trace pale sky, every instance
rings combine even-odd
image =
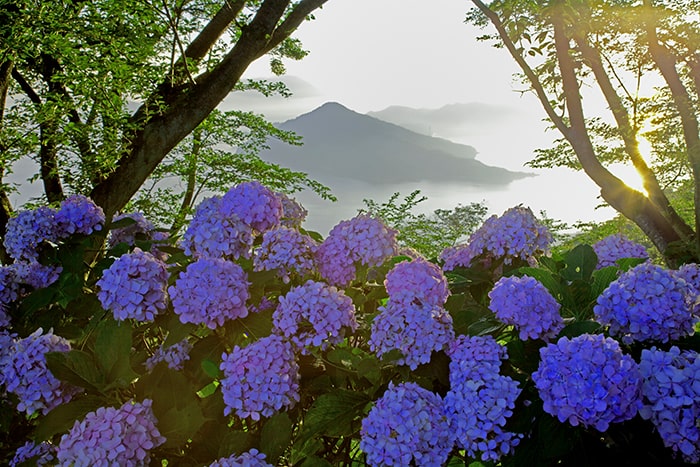
[[[514,170],[534,171],[522,165],[532,158],[534,149],[548,146],[559,134],[552,131],[545,132],[544,112],[533,94],[516,92],[523,87],[512,77],[518,68],[507,52],[475,39],[485,32],[463,22],[471,2],[459,0],[330,0],[315,16],[316,20],[302,24],[296,34],[310,54],[299,62],[286,62],[287,74],[284,79],[295,94],[291,99],[269,99],[237,93],[230,97],[230,105],[263,113],[272,121],[283,121],[310,111],[328,101],[336,101],[360,113],[381,110],[393,105],[421,108],[438,108],[447,104],[481,102],[509,109],[508,118],[500,122],[489,121],[465,123],[463,135],[449,135],[453,141],[477,147],[481,162]],[[549,216],[569,222],[580,220],[602,220],[612,216],[612,209],[596,210],[598,189],[584,174],[562,169],[538,171],[539,177],[512,184],[507,193],[452,193],[428,187],[420,187],[432,202],[423,204],[427,211],[485,199],[492,213],[500,214],[507,208],[523,203],[535,211],[546,210]],[[270,77],[269,68],[264,59],[250,67],[246,77]],[[334,206],[340,218],[348,218],[361,204],[361,199],[341,200],[353,209]],[[403,187],[402,194],[408,194],[412,187]]]

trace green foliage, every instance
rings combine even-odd
[[[436,258],[447,247],[455,246],[459,241],[465,241],[468,237],[483,221],[487,213],[487,209],[484,203],[471,203],[465,206],[458,205],[452,209],[437,209],[430,215],[413,213],[413,209],[428,198],[420,194],[420,190],[416,190],[400,200],[400,193],[395,193],[385,202],[380,204],[373,200],[364,199],[365,207],[359,211],[364,212],[381,219],[388,225],[399,231],[398,238],[400,245],[416,250],[427,258]]]

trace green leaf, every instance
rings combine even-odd
[[[221,374],[219,366],[216,362],[206,358],[201,361],[201,366],[204,372],[209,376],[214,379],[218,379]]]
[[[565,268],[560,273],[561,277],[568,281],[579,280],[588,281],[596,267],[598,262],[598,258],[593,249],[590,245],[583,244],[577,246],[573,249],[564,255]]]
[[[193,437],[206,420],[198,403],[190,403],[181,408],[173,407],[158,417],[158,428],[161,433],[166,439],[165,447],[180,447]]]
[[[45,416],[40,418],[34,430],[33,436],[34,440],[38,442],[48,440],[57,434],[67,432],[73,425],[75,421],[83,419],[87,413],[94,411],[105,405],[105,401],[101,397],[89,396],[80,398],[58,406],[52,410]]]
[[[359,376],[367,379],[370,383],[375,384],[381,379],[381,372],[380,363],[378,359],[374,356],[371,355],[365,358],[364,358],[355,366]]]
[[[517,270],[518,273],[529,276],[534,278],[544,285],[553,297],[558,298],[561,294],[561,287],[559,283],[552,273],[543,269],[527,267],[522,267]]]
[[[296,442],[302,445],[310,439],[319,434],[327,436],[349,436],[357,430],[356,422],[363,414],[363,409],[370,400],[365,394],[341,389],[338,389],[332,392],[321,395],[311,406],[305,416],[301,432]]]
[[[249,432],[237,431],[230,431],[224,436],[219,447],[218,457],[228,457],[233,454],[241,454],[251,449],[254,445],[254,437]]]
[[[109,318],[102,321],[98,327],[96,332],[95,343],[95,356],[98,364],[101,367],[105,374],[109,375],[116,364],[121,360],[129,361],[132,344],[132,332],[130,324],[124,320],[120,322]]]
[[[577,321],[567,325],[562,330],[557,337],[566,337],[571,338],[576,337],[583,334],[594,334],[600,332],[601,325],[594,321],[587,320],[585,321]]]
[[[611,283],[619,277],[619,271],[617,267],[613,266],[608,266],[595,271],[592,275],[593,279],[593,283],[591,289],[591,298],[595,299],[607,289]]]
[[[267,461],[273,465],[277,465],[279,459],[290,445],[292,436],[292,423],[287,413],[283,412],[275,415],[266,421],[261,432],[261,440],[260,442],[261,450],[266,456]]]
[[[301,465],[301,467],[332,467],[333,464],[330,463],[324,459],[312,455],[312,456],[307,457]]]
[[[98,391],[104,387],[104,379],[96,365],[91,355],[83,351],[74,349],[67,352],[50,352],[46,353],[46,360],[47,366],[53,375],[58,379],[89,390]]]

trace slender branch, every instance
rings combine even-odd
[[[7,223],[12,213],[12,206],[6,191],[2,186],[2,181],[5,174],[5,161],[0,161],[0,237],[4,238],[6,230]],[[7,95],[9,88],[12,71],[14,67],[12,62],[8,60],[0,63],[0,132],[4,123],[4,113]],[[0,242],[0,263],[5,264],[10,264],[12,259],[7,252],[2,242]],[[7,148],[2,138],[0,140],[0,157],[5,154]]]

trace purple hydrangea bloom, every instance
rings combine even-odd
[[[379,307],[380,314],[375,317],[371,327],[370,349],[379,357],[392,350],[399,350],[403,356],[395,362],[400,365],[407,365],[412,369],[416,369],[419,365],[430,362],[432,352],[441,350],[454,339],[454,330],[452,326],[452,316],[443,308],[438,306],[397,303],[390,300],[385,307]]]
[[[685,462],[693,464],[700,463],[700,410],[700,354],[694,351],[682,351],[674,345],[668,352],[654,348],[642,350],[639,367],[644,380],[642,388],[643,404],[639,414],[645,419],[651,419],[666,446],[672,449],[676,455],[680,453]]]
[[[65,237],[76,233],[81,234],[88,235],[95,231],[100,231],[104,227],[105,221],[105,216],[102,208],[98,206],[90,199],[82,195],[75,194],[70,196],[62,202],[60,207],[55,216],[56,226],[60,236]]]
[[[294,272],[302,276],[311,273],[314,269],[314,254],[318,245],[311,237],[302,234],[298,231],[287,227],[279,227],[265,231],[263,235],[262,243],[255,253],[254,260],[254,271],[276,270],[286,284],[290,282],[290,274]]]
[[[165,264],[149,253],[135,248],[133,253],[122,255],[106,270],[96,284],[99,289],[97,296],[103,307],[113,312],[114,319],[119,321],[132,318],[138,321],[153,321],[156,315],[162,312],[165,308],[166,289],[168,278],[168,272]]]
[[[548,229],[537,220],[530,209],[521,206],[517,206],[507,210],[499,217],[494,215],[485,221],[482,226],[471,235],[467,244],[456,247],[447,248],[441,255],[441,260],[444,261],[443,269],[448,272],[456,267],[469,267],[473,259],[485,253],[494,258],[503,258],[504,264],[510,264],[514,258],[518,258],[524,261],[532,262],[534,257],[544,254],[548,251],[553,238]]]
[[[93,412],[88,413],[83,420],[76,421],[68,433],[63,435],[58,446],[57,456],[60,466],[88,466],[99,465],[144,466],[150,463],[150,450],[163,444],[166,440],[160,433],[156,426],[157,422],[152,410],[152,400],[146,399],[140,403],[128,401],[119,408],[109,407],[102,407]]]
[[[42,442],[37,444],[33,441],[27,441],[24,445],[17,449],[13,458],[10,462],[10,467],[14,467],[30,461],[37,467],[52,464],[55,459],[54,455],[56,450],[55,447],[47,442]]]
[[[238,417],[258,420],[262,417],[270,417],[284,408],[291,408],[300,400],[299,389],[299,367],[296,361],[293,346],[281,336],[275,334],[262,338],[242,348],[235,346],[230,354],[222,354],[222,362],[219,367],[224,373],[225,378],[220,381],[225,404],[224,415],[234,412]]]
[[[494,312],[497,319],[506,324],[516,326],[521,340],[534,339],[551,340],[564,328],[564,322],[559,312],[560,305],[543,285],[533,277],[526,276],[520,277],[511,276],[499,279],[489,293],[490,303],[490,309]]]
[[[598,298],[594,310],[596,320],[602,324],[610,326],[609,331],[612,336],[620,336],[623,343],[630,343],[634,341],[653,341],[666,342],[690,335],[694,332],[694,327],[699,317],[692,312],[697,294],[684,280],[676,276],[673,272],[651,263],[643,263],[621,274]]]
[[[127,226],[112,230],[109,239],[109,246],[112,247],[120,243],[125,243],[131,246],[135,245],[137,236],[141,235],[148,239],[150,239],[152,233],[155,229],[155,227],[141,212],[135,212],[131,213],[121,214],[113,217],[113,223],[126,218],[132,219],[136,222]]]
[[[143,363],[148,371],[152,371],[155,366],[161,362],[166,362],[169,369],[180,370],[184,367],[184,363],[190,359],[190,353],[192,346],[186,338],[181,341],[168,347],[163,347],[163,344],[156,350],[152,356]]]
[[[7,305],[17,300],[20,292],[20,286],[17,275],[17,269],[12,265],[10,266],[0,266],[0,305]]]
[[[360,447],[366,453],[368,464],[376,466],[443,466],[454,444],[454,437],[448,425],[440,397],[412,382],[397,384],[390,383],[386,391],[362,421]]]
[[[379,266],[391,257],[396,255],[398,250],[396,239],[397,231],[388,227],[380,220],[363,214],[337,224],[317,250],[316,259],[318,271],[332,285],[345,286],[355,277],[356,265],[360,264],[369,267]]]
[[[0,334],[11,326],[11,321],[9,316],[7,313],[4,305],[0,303]],[[0,385],[2,380],[0,376]],[[0,349],[0,356],[2,352]]]
[[[693,263],[687,263],[689,264],[684,264],[674,271],[672,271],[676,276],[681,278],[687,282],[689,286],[693,287],[698,294],[700,294],[700,265]]]
[[[450,294],[446,278],[438,266],[423,259],[415,259],[411,261],[404,261],[397,264],[387,273],[384,284],[391,301],[399,303],[415,303],[436,306],[443,306]]]
[[[225,458],[221,458],[211,463],[208,467],[271,467],[273,466],[265,461],[266,457],[264,453],[260,453],[257,449],[251,449],[251,450],[240,455],[233,454],[230,456]]]
[[[43,265],[37,262],[15,262],[11,267],[15,269],[16,273],[17,281],[22,284],[27,284],[35,289],[39,289],[47,287],[56,281],[59,277],[63,269],[61,266]]]
[[[44,330],[40,328],[26,338],[14,340],[3,339],[7,349],[3,351],[0,360],[0,371],[5,388],[9,392],[14,394],[20,399],[16,410],[31,415],[39,411],[43,414],[68,401],[81,390],[58,380],[47,368],[45,354],[49,352],[66,352],[70,350],[70,345],[68,341],[51,333],[42,334]]]
[[[40,207],[35,209],[20,211],[16,216],[9,219],[7,223],[4,241],[4,245],[8,253],[13,259],[18,260],[36,261],[38,258],[38,248],[41,243],[45,241],[52,242],[57,239],[57,232],[55,220],[56,211],[48,207]]]
[[[572,338],[562,337],[558,341],[540,349],[540,365],[532,377],[543,403],[544,411],[558,418],[561,423],[568,421],[573,426],[593,427],[601,432],[605,432],[611,423],[626,421],[634,417],[642,405],[641,395],[642,377],[638,366],[631,357],[623,353],[617,341],[600,335],[585,334]]]
[[[294,199],[282,193],[275,193],[280,200],[282,205],[282,210],[281,225],[290,228],[298,229],[306,218],[309,212],[299,203]]]
[[[521,391],[516,381],[499,373],[501,360],[507,358],[507,351],[490,336],[470,336],[460,335],[450,346],[448,351],[451,361],[449,366],[450,389],[445,396],[444,405],[451,429],[455,433],[457,445],[466,450],[470,457],[479,457],[484,461],[495,461],[508,454],[518,445],[522,436],[504,429],[507,420],[513,413],[515,402]]]
[[[181,245],[187,255],[195,257],[208,257],[213,258],[230,257],[234,259],[241,257],[250,258],[253,241],[253,235],[252,228],[235,216],[227,216],[222,213],[220,207],[223,201],[219,196],[206,199],[200,203],[195,212],[193,218],[183,236]]]
[[[282,214],[282,201],[269,189],[256,181],[241,183],[233,187],[223,196],[220,211],[227,217],[233,216],[238,218],[257,232],[262,232],[279,225]]]
[[[248,313],[246,302],[249,297],[247,275],[243,269],[236,263],[220,258],[202,258],[187,266],[186,270],[180,274],[174,285],[169,287],[169,291],[174,311],[183,323],[204,324],[211,329],[222,326],[226,320],[246,317]]]
[[[594,251],[598,257],[598,262],[596,269],[615,265],[618,259],[627,258],[637,258],[648,259],[649,257],[646,247],[627,238],[620,234],[615,234],[604,238],[592,245]]]
[[[319,347],[324,350],[331,344],[336,344],[342,342],[348,329],[353,332],[357,329],[358,325],[355,319],[355,308],[352,299],[336,288],[322,283],[309,280],[303,285],[292,288],[286,295],[279,298],[279,303],[272,317],[275,331],[288,339],[298,347],[302,354],[308,354],[308,347]]]

